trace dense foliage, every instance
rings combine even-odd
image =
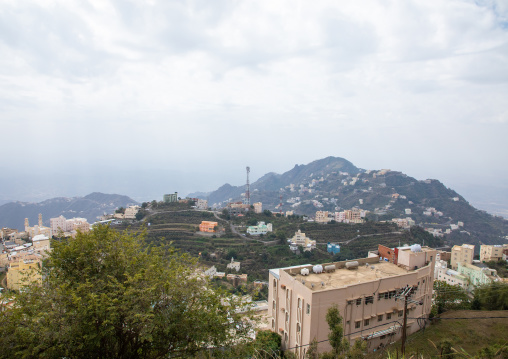
[[[236,311],[238,303],[232,298],[219,293],[200,275],[194,260],[169,248],[147,248],[143,243],[144,233],[118,232],[108,227],[97,227],[89,233],[79,233],[75,239],[65,239],[54,244],[54,248],[42,269],[44,279],[42,285],[31,285],[13,296],[13,306],[0,313],[0,358],[31,357],[149,358],[187,356],[200,352],[204,347],[215,347],[237,343],[249,334],[250,326]]]

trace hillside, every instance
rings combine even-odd
[[[422,331],[415,333],[408,338],[406,350],[407,357],[428,358],[438,357],[440,353],[434,346],[438,346],[442,340],[449,340],[454,348],[454,353],[458,352],[461,353],[451,356],[456,357],[473,358],[483,348],[489,346],[493,346],[498,349],[506,345],[506,337],[503,333],[508,333],[508,313],[505,311],[482,311],[462,310],[460,311],[449,311],[441,315],[442,320],[437,320],[432,324]],[[373,353],[368,354],[367,358],[371,359],[386,358],[388,353],[394,354],[399,349],[401,345],[399,341]],[[464,318],[462,319],[452,319],[454,318]]]
[[[82,217],[87,219],[91,223],[95,222],[99,216],[105,213],[113,213],[116,208],[136,204],[138,203],[127,196],[115,194],[106,194],[95,192],[86,196],[69,198],[62,197],[49,199],[38,203],[16,202],[11,202],[0,206],[0,227],[4,227],[15,228],[19,230],[24,230],[24,219],[28,218],[31,225],[37,224],[38,218],[38,213],[42,214],[44,225],[49,225],[49,219],[62,215],[67,218],[78,217]]]
[[[434,179],[421,181],[396,171],[386,170],[377,171],[359,169],[344,158],[328,157],[305,165],[298,165],[283,174],[269,173],[251,184],[251,203],[263,202],[263,209],[279,211],[280,196],[282,195],[283,211],[293,210],[295,214],[314,216],[316,211],[321,210],[333,212],[356,207],[369,211],[369,219],[379,221],[410,217],[420,226],[446,232],[449,228],[450,232],[444,238],[452,244],[470,243],[475,245],[507,243],[508,227],[508,220],[488,214],[473,207],[461,195]],[[201,198],[208,198],[210,205],[220,207],[231,201],[242,200],[245,186],[236,187],[227,184]],[[464,225],[454,229],[450,226],[460,224]]]

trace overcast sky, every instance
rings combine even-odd
[[[37,178],[40,174],[76,181],[103,173],[97,190],[117,173],[135,177],[137,173],[174,173],[166,178],[154,177],[154,183],[164,182],[169,191],[211,190],[226,182],[238,185],[245,181],[245,166],[250,165],[253,180],[270,171],[282,173],[298,165],[331,155],[346,158],[360,168],[400,170],[419,179],[436,178],[453,188],[464,186],[506,186],[508,175],[508,1],[405,0],[397,1],[222,1],[218,0],[188,1],[71,1],[34,1],[0,0],[0,106],[2,178],[9,172]],[[8,180],[1,192],[8,197]],[[59,184],[52,193],[59,194]]]

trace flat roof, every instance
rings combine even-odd
[[[304,285],[312,291],[321,291],[339,288],[343,288],[352,285],[365,282],[374,281],[378,279],[398,276],[412,272],[386,261],[371,263],[367,265],[361,264],[355,269],[339,268],[332,272],[325,272],[318,274],[313,273],[311,269],[309,275],[304,276],[300,274],[289,274],[299,281],[304,281]]]

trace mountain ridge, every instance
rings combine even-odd
[[[24,219],[28,218],[31,225],[38,223],[38,214],[42,213],[44,225],[49,226],[49,219],[62,215],[67,218],[78,217],[82,217],[87,219],[89,223],[95,222],[98,216],[102,215],[104,212],[111,213],[118,207],[124,207],[138,203],[129,197],[124,195],[112,194],[106,194],[98,192],[93,192],[83,197],[57,197],[38,202],[26,202],[16,201],[7,203],[0,206],[0,227],[6,227],[24,230]]]

